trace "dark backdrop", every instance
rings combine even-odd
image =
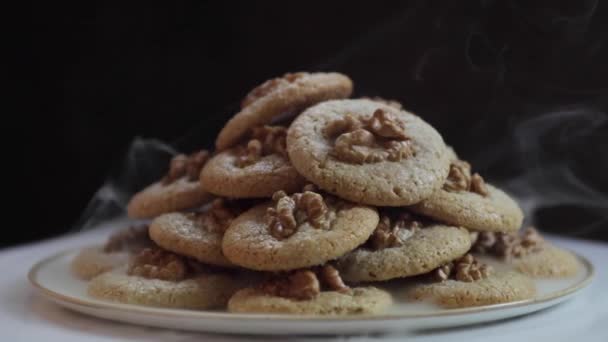
[[[15,84],[24,99],[17,115],[26,121],[26,139],[19,174],[25,178],[18,190],[27,213],[17,229],[12,230],[2,245],[38,239],[73,229],[91,197],[112,171],[116,173],[134,136],[159,138],[186,150],[211,143],[223,122],[234,112],[239,101],[250,88],[266,79],[293,70],[336,70],[349,74],[355,82],[356,95],[377,95],[396,99],[437,127],[451,145],[492,181],[500,183],[534,205],[536,222],[540,228],[583,237],[607,239],[608,193],[608,128],[606,111],[608,88],[608,2],[594,1],[374,1],[362,2],[216,1],[169,2],[162,5],[86,1],[67,5],[40,1],[27,10],[16,29],[25,37],[16,50],[18,73]]]

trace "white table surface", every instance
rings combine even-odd
[[[108,229],[102,228],[0,251],[0,341],[59,341],[63,342],[78,341],[139,340],[154,341],[242,341],[254,339],[250,337],[182,332],[133,326],[92,318],[63,309],[39,296],[27,281],[26,276],[30,266],[42,258],[62,250],[103,241],[108,234]],[[500,322],[469,327],[431,331],[409,335],[337,336],[333,338],[296,337],[297,340],[314,340],[365,341],[369,340],[388,341],[408,340],[413,341],[506,341],[510,342],[519,341],[543,340],[550,337],[552,341],[608,341],[608,244],[561,238],[548,237],[555,243],[573,250],[589,258],[596,267],[596,275],[590,287],[586,288],[581,295],[553,308],[530,315]],[[280,337],[256,337],[259,341],[280,340]]]

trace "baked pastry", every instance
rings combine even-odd
[[[180,154],[172,158],[169,171],[161,180],[147,187],[133,196],[127,206],[127,212],[130,217],[137,218],[153,218],[163,213],[186,210],[198,207],[210,201],[213,197],[201,188],[199,181],[200,173],[202,168],[209,158],[209,154],[205,149],[187,156]]]
[[[440,306],[448,308],[456,308],[496,304],[528,299],[533,297],[536,293],[535,283],[526,276],[516,272],[496,272],[490,267],[476,260],[470,253],[452,263],[448,263],[437,269],[431,274],[432,278],[431,282],[417,284],[407,289],[407,294],[410,298],[420,300],[430,300]]]
[[[162,215],[153,220],[150,226],[150,236],[160,247],[177,254],[190,257],[207,264],[228,267],[234,266],[223,254],[221,247],[222,239],[225,231],[233,220],[246,208],[242,204],[218,198],[214,200],[210,206],[198,212],[184,213],[170,213]]]
[[[300,72],[296,73],[288,73],[280,77],[269,80],[258,86],[248,93],[241,103],[241,111],[229,120],[219,133],[216,142],[216,148],[221,151],[233,146],[242,140],[251,128],[268,124],[282,117],[296,114],[307,107],[326,100],[348,98],[352,92],[353,86],[352,82],[347,76],[337,73],[313,73]]]
[[[273,201],[256,206],[242,214],[234,220],[224,235],[222,247],[225,256],[233,263],[252,270],[278,271],[291,270],[318,265],[337,258],[350,251],[366,241],[378,223],[378,215],[375,208],[349,203],[329,195],[318,193],[314,188],[307,186],[303,192],[289,195],[281,191],[274,194]]]
[[[279,126],[260,126],[252,129],[251,137],[248,141],[215,155],[203,168],[200,179],[202,187],[205,191],[221,196],[240,198],[271,197],[273,193],[279,190],[284,190],[290,193],[301,189],[306,181],[293,167],[287,156],[285,141],[286,133],[286,128]]]
[[[148,225],[140,225],[138,226],[131,226],[125,229],[120,230],[111,235],[103,246],[91,247],[84,248],[75,256],[70,265],[72,273],[79,278],[83,280],[89,280],[99,274],[124,265],[128,262],[130,256],[144,248],[149,247],[153,244],[148,235]]]
[[[576,275],[580,268],[580,263],[576,257],[570,252],[557,247],[546,241],[536,229],[529,227],[520,232],[508,234],[504,233],[480,232],[476,242],[473,247],[473,251],[479,254],[485,254],[494,256],[513,266],[515,270],[535,278],[557,278],[570,277]]]
[[[102,274],[92,279],[88,286],[87,293],[95,298],[129,304],[164,307],[168,308],[199,309],[220,308],[224,307],[230,297],[240,286],[236,278],[229,275],[206,270],[203,265],[158,248],[142,250],[131,262],[128,267],[117,269]]]
[[[355,282],[383,281],[395,278],[407,277],[427,273],[440,266],[464,255],[471,247],[470,235],[467,230],[426,221],[413,215],[401,208],[390,209],[386,208],[381,210],[381,217],[378,225],[366,244],[340,258],[336,265],[345,280]]]
[[[375,101],[363,99],[327,101],[309,108],[296,118],[289,128],[287,138],[287,150],[293,165],[304,177],[324,190],[353,202],[381,206],[402,206],[414,204],[430,196],[443,185],[448,174],[450,161],[445,144],[437,131],[417,116],[392,106]]]
[[[385,311],[392,303],[391,295],[385,291],[372,287],[359,287],[351,288],[345,285],[340,278],[339,274],[332,266],[326,265],[315,272],[310,270],[299,270],[287,275],[269,281],[257,287],[246,288],[238,291],[229,301],[228,308],[229,312],[252,313],[275,313],[313,315],[335,315],[376,314]]]

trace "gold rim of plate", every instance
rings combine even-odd
[[[421,318],[445,316],[453,316],[477,313],[520,307],[533,304],[539,304],[572,294],[589,285],[595,274],[594,266],[588,259],[572,251],[585,269],[586,275],[582,280],[564,289],[542,296],[529,299],[505,303],[466,308],[446,309],[438,308],[438,312],[403,314],[394,313],[390,314],[343,316],[325,316],[254,313],[248,314],[213,311],[178,309],[161,308],[102,301],[94,299],[88,300],[68,296],[54,291],[41,284],[37,278],[40,269],[57,259],[81,249],[77,248],[56,253],[47,257],[34,264],[28,272],[28,280],[39,292],[53,300],[83,307],[88,307],[98,309],[109,309],[146,315],[162,316],[176,318],[236,319],[241,320],[272,320],[295,321],[305,321],[309,322],[330,320],[344,322],[351,322],[376,320],[400,320],[410,318]]]

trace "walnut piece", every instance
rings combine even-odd
[[[493,271],[492,267],[486,264],[480,262],[471,254],[467,254],[462,257],[454,261],[441,266],[432,273],[433,277],[436,281],[442,281],[450,279],[466,282],[471,282],[487,278]]]
[[[193,153],[189,156],[183,154],[179,154],[173,157],[170,163],[170,166],[168,171],[161,181],[162,185],[168,185],[183,177],[187,177],[188,181],[198,181],[201,170],[209,158],[209,152],[205,150],[201,150]]]
[[[306,74],[299,71],[299,73],[287,73],[279,78],[274,78],[266,81],[260,85],[251,90],[241,102],[241,109],[245,108],[259,99],[263,97],[272,92],[280,86],[292,83]]]
[[[467,254],[455,262],[455,279],[459,281],[467,282],[471,282],[479,280],[486,278],[491,274],[492,270],[491,266],[482,263],[475,259],[472,254]]]
[[[147,278],[171,281],[179,281],[185,279],[188,275],[188,266],[183,257],[177,255],[157,248],[145,248],[138,253],[132,260],[127,270],[127,274],[135,276],[139,276]]]
[[[261,291],[269,295],[283,297],[298,300],[309,300],[314,298],[323,290],[336,291],[344,294],[351,290],[343,281],[337,269],[330,265],[324,265],[323,267],[310,270],[298,270],[282,277],[277,277],[260,285]]]
[[[471,166],[468,162],[461,160],[456,160],[451,162],[449,174],[444,184],[443,189],[447,191],[457,192],[460,191],[467,191],[474,192],[484,197],[488,195],[487,187],[482,177],[477,173],[471,174]]]
[[[261,291],[269,295],[295,299],[298,300],[307,300],[312,299],[320,293],[321,287],[318,279],[315,273],[309,270],[300,270],[293,273],[286,278],[273,280],[263,283],[260,287]]]
[[[151,246],[152,242],[148,234],[148,225],[142,224],[144,225],[131,226],[126,229],[121,230],[110,235],[103,248],[104,253],[120,252],[125,251],[133,253],[137,252],[144,248]]]
[[[358,119],[349,114],[328,123],[324,130],[324,134],[330,138],[335,138],[332,154],[338,159],[355,164],[374,163],[386,160],[393,161],[399,161],[414,155],[410,139],[406,136],[404,123],[398,119],[394,113],[377,108],[369,118]]]
[[[476,252],[492,254],[505,259],[521,258],[521,257],[541,251],[544,246],[544,240],[537,230],[529,226],[519,234],[515,233],[511,234],[496,232],[486,232],[480,233],[480,237],[473,247]]]
[[[350,289],[343,281],[337,269],[330,265],[324,265],[321,270],[321,276],[324,282],[330,290],[339,292],[344,293],[349,291]]]
[[[274,206],[267,209],[266,218],[270,231],[271,235],[278,239],[284,239],[296,233],[297,227],[305,222],[318,229],[327,229],[330,227],[331,213],[322,195],[316,192],[310,191],[305,191],[302,193],[296,193],[289,196],[283,191],[277,191],[273,195]]]
[[[383,214],[380,219],[378,225],[372,234],[369,240],[369,246],[374,250],[378,250],[382,249],[402,246],[403,242],[408,238],[413,235],[416,231],[422,227],[422,223],[418,221],[409,213],[405,212],[398,215],[394,220],[389,215]]]
[[[247,143],[245,147],[241,147],[237,161],[237,166],[244,167],[255,163],[265,156],[272,154],[277,154],[286,158],[287,158],[286,145],[286,138],[287,130],[285,127],[277,126],[270,126],[266,125],[264,126],[253,128],[251,138]]]

